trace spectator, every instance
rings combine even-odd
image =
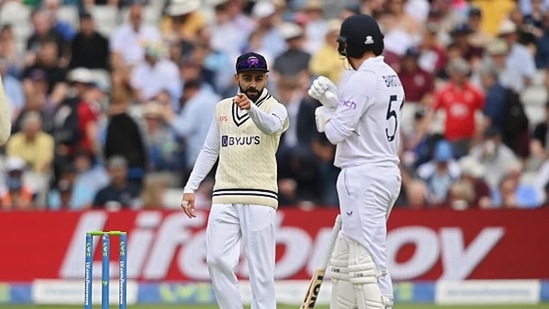
[[[523,183],[520,178],[521,172],[521,168],[519,164],[514,164],[506,169],[506,173],[503,177],[498,187],[498,190],[494,190],[493,198],[493,202],[496,207],[509,208],[530,208],[539,207],[542,203],[544,199],[543,193],[541,191],[537,191],[534,186]]]
[[[163,106],[163,114],[164,120],[168,123],[178,136],[184,140],[185,157],[183,170],[185,180],[190,173],[205,140],[211,123],[215,113],[215,106],[220,100],[219,96],[212,92],[210,88],[206,86],[198,80],[194,79],[186,82],[181,100],[181,105],[178,109],[179,113],[174,113],[173,107],[166,105]]]
[[[143,208],[152,209],[157,209],[172,205],[166,205],[165,201],[165,194],[167,185],[168,187],[169,181],[165,174],[152,172],[147,175],[144,182],[144,188],[141,194],[141,198],[143,206]]]
[[[91,207],[95,196],[98,191],[109,183],[109,177],[107,172],[102,163],[94,162],[95,156],[87,151],[82,149],[75,151],[73,163],[66,165],[74,174],[74,179],[70,180],[71,194],[70,204],[72,209],[87,209]],[[64,185],[58,183],[57,188],[59,193],[62,193]],[[50,197],[50,203],[58,203],[51,199],[55,197]],[[62,175],[60,178],[62,182],[63,180]]]
[[[59,176],[60,168],[68,164],[72,161],[72,156],[76,150],[80,147],[83,137],[83,132],[80,128],[80,116],[88,113],[79,112],[81,103],[84,101],[84,97],[89,88],[95,87],[92,74],[88,69],[82,68],[77,68],[69,72],[67,81],[71,88],[70,91],[73,96],[66,97],[56,109],[53,116],[53,123],[51,131],[56,143],[55,150],[55,176]],[[93,116],[95,113],[91,113]]]
[[[420,165],[429,161],[432,159],[432,149],[437,140],[441,138],[434,135],[427,131],[426,127],[428,126],[426,114],[425,110],[417,109],[413,115],[413,120],[412,127],[408,129],[403,128],[402,133],[402,148],[401,163],[403,168],[412,172]]]
[[[449,39],[448,34],[458,25],[464,22],[464,18],[460,11],[455,9],[453,6],[454,1],[444,0],[431,0],[431,12],[435,17],[440,30],[443,34],[442,40],[445,44],[449,43]]]
[[[69,23],[58,18],[58,12],[59,8],[62,4],[61,0],[42,0],[42,6],[44,11],[49,19],[49,22],[53,30],[57,31],[63,38],[65,42],[71,42],[76,34],[75,30]]]
[[[304,35],[302,30],[296,23],[284,23],[280,28],[281,34],[286,41],[287,45],[287,49],[278,56],[275,59],[273,66],[273,73],[275,73],[275,80],[285,78],[288,76],[302,76],[308,74],[309,62],[312,56],[303,49]]]
[[[478,71],[480,82],[484,91],[486,98],[484,109],[485,121],[483,125],[486,129],[491,126],[496,127],[502,132],[504,124],[504,113],[506,101],[506,94],[508,90],[498,81],[499,73],[497,68],[493,63],[485,62],[479,69]],[[491,53],[495,51],[492,46],[488,46],[488,52]]]
[[[147,154],[149,165],[148,172],[157,172],[164,171],[168,172],[176,170],[178,168],[176,154],[177,143],[175,134],[162,118],[164,108],[160,103],[153,101],[144,104],[143,109],[143,115],[145,122],[144,140],[146,141]]]
[[[463,180],[457,180],[450,186],[448,194],[448,201],[447,203],[449,207],[455,210],[464,210],[468,208],[472,205],[474,198],[474,189],[471,183]]]
[[[446,59],[446,52],[444,47],[438,36],[439,27],[432,23],[426,25],[425,30],[418,46],[418,49],[420,53],[418,60],[418,64],[420,68],[433,75],[435,75],[443,69]]]
[[[15,35],[13,28],[10,24],[6,24],[0,27],[0,58],[4,58],[7,62],[7,74],[11,75],[19,79],[21,72],[25,65],[25,46],[21,47],[18,43],[18,36]]]
[[[412,179],[404,186],[404,190],[401,191],[404,196],[404,201],[400,201],[400,205],[413,209],[421,209],[425,207],[428,203],[427,196],[428,198],[428,192],[426,184],[420,179]]]
[[[99,190],[95,196],[93,204],[93,208],[100,208],[113,211],[119,210],[123,208],[136,208],[140,207],[140,203],[139,199],[140,195],[140,191],[138,187],[128,181],[128,162],[124,157],[116,155],[109,158],[107,164],[110,181],[108,185]]]
[[[195,47],[195,45],[189,42],[181,40],[173,36],[164,38],[164,42],[167,48],[167,58],[174,63],[179,66],[183,63],[185,59],[188,59],[191,55]]]
[[[249,17],[245,17],[241,14],[242,8],[239,0],[224,1],[214,6],[214,19],[208,28],[211,35],[211,48],[226,54],[229,59],[236,58],[244,49],[256,52],[271,50],[267,44],[262,44],[264,32],[259,29],[255,30],[255,22]],[[234,72],[231,61],[226,61],[226,70],[231,80]],[[270,2],[264,6],[268,9],[273,9],[272,13],[275,14],[274,9]],[[252,30],[254,30],[256,40],[247,39],[251,36]],[[267,57],[268,53],[264,55],[270,63],[272,57]],[[266,10],[262,13],[269,14],[270,10]],[[254,45],[253,48],[249,48],[245,45]],[[225,44],[229,41],[232,44]]]
[[[7,159],[5,166],[6,173],[5,177],[5,187],[0,192],[0,209],[7,210],[30,210],[34,209],[35,194],[31,186],[25,183],[23,175],[24,175],[26,166],[24,160],[18,157],[11,157]]]
[[[210,28],[204,28],[200,33],[200,37],[191,56],[192,60],[196,61],[201,64],[201,80],[212,87],[215,92],[222,93],[226,93],[227,89],[234,85],[234,69],[232,66],[227,54],[223,49],[215,48],[211,43],[213,35]],[[229,94],[232,95],[234,91]]]
[[[406,103],[419,104],[425,106],[429,106],[431,102],[434,90],[434,83],[433,76],[419,67],[418,59],[420,55],[419,51],[415,48],[411,48],[406,51],[401,60],[400,69],[397,71],[402,84],[405,90],[406,98]]]
[[[109,71],[109,40],[95,30],[95,25],[93,17],[90,13],[85,12],[85,13],[80,14],[80,30],[76,34],[71,44],[71,60],[69,66],[72,69],[79,67]]]
[[[516,72],[522,77],[524,84],[529,86],[536,72],[536,68],[534,58],[528,49],[528,48],[518,42],[517,26],[511,20],[504,20],[501,25],[499,31],[499,36],[506,41],[509,47],[509,53],[507,57],[507,68]]]
[[[502,40],[497,39],[489,44],[487,51],[491,55],[479,72],[481,76],[481,82],[485,88],[487,97],[485,108],[485,114],[488,120],[486,126],[495,126],[501,131],[503,142],[519,156],[525,158],[529,156],[529,121],[525,112],[520,96],[522,81],[521,77],[515,72],[507,68],[505,57],[507,44]],[[497,84],[494,78],[498,78]]]
[[[67,41],[63,38],[62,34],[52,27],[51,22],[48,18],[46,11],[36,10],[31,15],[31,19],[33,27],[33,32],[27,40],[26,49],[28,53],[27,60],[27,65],[32,65],[35,61],[35,57],[43,47],[42,46],[44,42],[54,42],[56,47],[54,56],[56,61],[60,62],[61,66],[65,65],[68,58],[67,49]]]
[[[462,57],[469,62],[469,64],[475,68],[482,57],[483,53],[483,49],[478,47],[473,46],[470,41],[470,37],[473,32],[473,30],[465,23],[456,26],[450,33],[452,40],[457,46],[461,51]]]
[[[334,19],[329,21],[328,25],[328,29],[324,38],[324,41],[320,48],[311,54],[311,58],[309,64],[309,69],[312,75],[320,76],[324,76],[331,80],[336,84],[338,84],[344,67],[339,57],[337,50],[338,45],[337,40],[339,34],[339,30],[341,22],[338,20]]]
[[[162,46],[156,42],[148,42],[144,48],[144,61],[138,63],[132,71],[131,76],[130,83],[134,91],[134,95],[138,102],[143,103],[152,99],[164,90],[168,91],[173,101],[176,101],[181,96],[182,82],[179,73],[178,68],[175,63],[165,58]]]
[[[141,189],[148,164],[145,143],[142,131],[139,126],[136,120],[129,114],[128,110],[130,103],[128,93],[122,89],[115,89],[112,98],[112,102],[109,111],[109,118],[106,132],[104,150],[104,157],[108,160],[113,157],[123,157],[125,166],[124,171],[125,175],[137,189]],[[121,162],[116,160],[113,162]]]
[[[486,53],[487,56],[485,62],[492,65],[497,69],[499,82],[503,87],[514,90],[517,93],[524,91],[525,87],[524,81],[519,73],[508,66],[508,62],[507,61],[509,53],[509,47],[506,41],[499,39],[495,39],[487,46]]]
[[[39,112],[43,117],[44,130],[48,132],[51,127],[51,119],[48,119],[51,114],[50,110],[52,105],[48,99],[47,95],[48,85],[47,74],[42,70],[38,69],[29,73],[26,82],[28,92],[25,93],[25,103],[12,125],[12,135],[21,130],[21,122],[26,113],[33,111]]]
[[[76,203],[74,185],[76,174],[75,167],[71,164],[70,164],[63,167],[61,173],[60,171],[59,179],[54,187],[49,191],[48,196],[47,203],[49,209],[58,210],[73,210],[79,208],[74,204]]]
[[[391,11],[387,10],[382,12],[378,18],[380,26],[384,29],[384,43],[385,45],[384,56],[388,64],[393,67],[397,67],[401,56],[405,53],[408,48],[415,46],[418,42],[414,40],[414,38],[408,31],[404,30],[399,26],[397,16]]]
[[[405,12],[411,16],[420,24],[426,21],[427,19],[430,7],[430,4],[428,0],[406,0],[405,3]]]
[[[447,140],[442,140],[436,143],[434,150],[433,160],[423,164],[418,167],[417,172],[418,176],[427,184],[427,199],[428,203],[436,206],[440,206],[446,203],[449,191],[453,183],[459,179],[461,171],[458,163],[453,158],[453,151],[452,146]]]
[[[54,210],[70,210],[75,208],[73,201],[73,197],[74,195],[73,190],[73,185],[70,180],[63,179],[58,182],[56,187],[49,192],[48,199],[48,208]]]
[[[33,65],[27,66],[23,72],[23,83],[26,95],[33,92],[32,86],[29,80],[33,72],[37,70],[43,71],[46,75],[46,79],[48,87],[47,90],[47,102],[50,108],[60,103],[66,95],[67,91],[67,86],[65,82],[66,76],[66,71],[62,66],[57,56],[58,46],[54,41],[42,41],[38,53],[37,61]]]
[[[18,157],[24,160],[29,167],[34,171],[38,173],[49,173],[51,170],[51,165],[53,161],[54,149],[54,141],[52,136],[42,130],[42,119],[40,113],[34,111],[26,113],[22,120],[21,131],[11,136],[6,146],[6,153],[8,157]]]
[[[81,138],[76,148],[81,149],[85,149],[92,153],[98,153],[98,149],[99,143],[98,139],[99,123],[99,119],[101,115],[101,107],[100,103],[103,99],[107,90],[106,86],[96,79],[93,82],[89,84],[82,96],[82,98],[77,107],[78,131],[81,134]]]
[[[170,0],[166,10],[166,16],[162,21],[160,28],[164,37],[169,37],[173,36],[181,40],[189,42],[195,42],[200,30],[206,26],[206,21],[201,11],[200,10],[201,4],[199,0]]]
[[[387,0],[387,6],[388,10],[393,14],[396,20],[395,26],[396,28],[406,32],[410,35],[413,41],[417,42],[421,34],[421,28],[419,22],[411,15],[406,11],[405,7],[408,1],[409,0]]]
[[[501,182],[505,176],[506,172],[508,166],[518,164],[518,160],[512,150],[502,143],[501,131],[494,127],[489,127],[484,133],[484,137],[482,142],[471,149],[470,154],[473,157],[481,163],[485,170],[484,179],[493,191],[494,190],[498,189]]]
[[[459,162],[461,170],[461,181],[467,183],[472,187],[473,195],[469,203],[469,207],[485,209],[492,207],[491,196],[492,198],[491,190],[487,183],[483,179],[485,172],[483,165],[475,158],[471,156],[461,157]]]
[[[304,36],[305,40],[304,45],[304,50],[310,54],[316,53],[323,44],[325,40],[325,36],[328,31],[329,24],[324,15],[324,9],[322,1],[318,0],[307,0],[301,11],[304,18]]]
[[[489,34],[481,28],[482,18],[482,10],[474,6],[469,9],[467,21],[467,25],[472,32],[469,36],[469,41],[472,46],[478,48],[485,49],[488,44],[495,36]]]
[[[136,3],[131,5],[129,12],[129,21],[115,29],[110,39],[110,44],[112,64],[114,69],[120,69],[124,72],[130,68],[136,65],[144,59],[144,53],[143,42],[161,42],[161,36],[160,31],[154,26],[146,24],[143,20],[143,5]]]
[[[317,180],[320,193],[320,197],[317,201],[317,203],[323,206],[335,207],[339,204],[336,184],[340,169],[334,166],[333,162],[335,154],[335,147],[327,139],[325,135],[321,134],[317,134],[312,140],[311,147],[313,153],[318,167],[319,176]]]
[[[276,58],[279,55],[286,50],[286,43],[278,27],[279,21],[279,15],[274,4],[270,1],[266,0],[262,0],[255,3],[252,10],[252,18],[255,19],[257,25],[256,29],[261,37],[260,49],[269,50],[271,55]]]
[[[243,0],[229,0],[224,2],[226,15],[228,21],[236,27],[241,33],[248,34],[255,28],[255,23],[249,15],[249,10],[247,10],[249,7],[247,2]],[[244,34],[244,39],[246,36]]]
[[[481,29],[491,35],[497,36],[498,30],[503,20],[505,20],[516,7],[516,0],[498,0],[497,8],[495,9],[491,1],[479,0],[471,0],[470,3],[474,6],[479,8],[484,14],[484,15],[481,21]]]
[[[516,26],[517,30],[517,42],[525,46],[532,55],[535,55],[536,51],[536,42],[539,36],[541,36],[541,29],[536,28],[534,24],[530,23],[531,20],[527,21],[523,13],[517,8],[510,13],[509,18]]]
[[[291,207],[297,205],[299,202],[297,198],[297,183],[294,179],[288,178],[280,178],[277,182],[279,189],[279,207]]]
[[[434,114],[437,110],[442,109],[446,112],[446,116],[444,132],[445,138],[452,144],[455,157],[459,158],[467,153],[472,140],[476,139],[479,132],[476,124],[475,113],[482,110],[484,106],[484,96],[481,90],[472,85],[468,77],[471,71],[470,66],[464,59],[458,58],[451,60],[446,67],[450,77],[450,82],[439,91],[435,96],[433,108],[428,117],[429,120],[433,119]]]

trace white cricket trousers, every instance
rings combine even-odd
[[[400,192],[401,184],[401,174],[398,167],[378,167],[364,165],[342,169],[338,177],[337,186],[342,222],[342,232],[347,238],[355,240],[370,253],[378,271],[382,270],[387,268],[386,239],[387,230],[386,223],[393,206]],[[382,295],[393,296],[393,288],[390,275],[386,275],[379,278],[379,285]]]
[[[239,204],[213,204],[210,210],[206,234],[207,262],[210,275],[219,308],[224,309],[242,309],[243,306],[235,270],[239,263],[241,247],[239,242],[242,240],[249,270],[252,293],[252,300],[251,309],[276,309],[274,273],[275,267],[275,220],[276,210],[271,207],[259,205]]]

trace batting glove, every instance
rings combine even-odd
[[[321,76],[314,80],[307,93],[313,98],[319,101],[323,105],[329,108],[333,109],[337,108],[338,103],[337,92],[337,88],[335,84],[330,80],[323,76]]]
[[[317,130],[317,131],[321,133],[325,131],[325,127],[327,122],[329,121],[333,114],[334,113],[330,111],[330,109],[325,106],[320,106],[315,109],[315,119]]]

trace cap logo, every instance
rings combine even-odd
[[[366,45],[374,44],[374,40],[373,40],[372,36],[368,35],[365,40],[364,43]]]
[[[259,57],[251,55],[247,57],[243,60],[237,63],[236,70],[237,68],[237,72],[244,71],[248,70],[246,71],[257,69],[261,71],[267,71],[267,65],[265,62],[265,60]]]
[[[248,63],[248,66],[251,67],[258,67],[259,63],[259,59],[258,59],[255,57],[251,57],[247,59]]]

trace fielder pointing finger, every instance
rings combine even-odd
[[[310,95],[321,102],[322,106],[315,111],[318,132],[325,132],[327,139],[336,146],[335,165],[341,168],[337,183],[342,223],[342,231],[337,239],[331,261],[333,285],[331,304],[331,309],[391,309],[393,302],[393,291],[391,279],[387,268],[386,245],[386,221],[400,192],[401,180],[397,150],[400,142],[401,111],[404,100],[404,91],[396,72],[384,60],[381,55],[384,49],[383,36],[376,21],[368,15],[354,15],[344,20],[340,30],[338,50],[354,71],[339,90],[328,78],[320,77],[315,80],[309,90]]]
[[[275,211],[278,205],[277,192],[277,166],[275,156],[281,135],[289,126],[287,111],[285,106],[276,101],[265,88],[268,78],[267,63],[262,55],[255,53],[246,53],[237,58],[235,79],[239,86],[239,93],[234,97],[223,100],[217,104],[215,115],[204,145],[201,150],[185,188],[181,206],[188,217],[195,217],[194,193],[219,158],[206,234],[207,258],[208,267],[219,308],[224,309],[243,309],[235,270],[239,262],[240,250],[240,240],[244,238],[244,249],[248,263],[252,293],[252,309],[276,309],[274,278],[275,256]]]

